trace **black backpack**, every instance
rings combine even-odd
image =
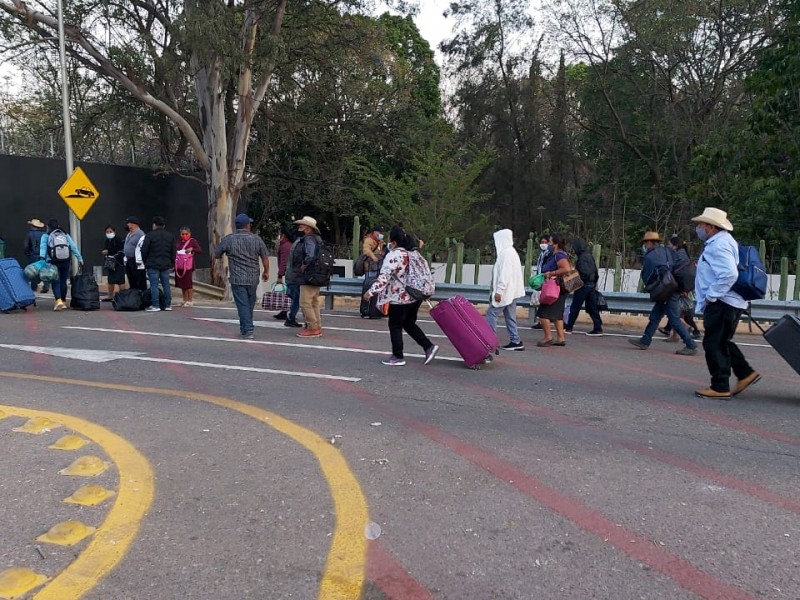
[[[322,242],[321,238],[318,238],[318,244],[317,255],[315,259],[309,266],[305,273],[305,278],[306,284],[316,286],[327,286],[330,282],[335,261],[332,247]]]

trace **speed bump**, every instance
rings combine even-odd
[[[13,431],[18,432],[28,433],[36,435],[40,435],[51,431],[56,428],[61,427],[61,424],[46,417],[42,416],[38,416],[29,419],[25,424],[19,427],[13,428]]]
[[[37,573],[29,569],[23,568],[11,568],[4,571],[0,572],[0,599],[7,600],[12,600],[21,597],[30,591],[40,586],[48,580],[48,577]]]
[[[66,468],[59,471],[59,474],[63,475],[85,477],[93,477],[101,474],[109,468],[110,463],[95,456],[88,455],[75,460],[71,465]]]
[[[94,506],[100,504],[107,499],[115,495],[116,493],[99,485],[85,485],[76,490],[71,496],[63,500],[64,503],[78,504],[84,506]]]
[[[49,449],[62,450],[77,450],[90,442],[81,437],[73,434],[69,434],[62,437],[48,447]]]

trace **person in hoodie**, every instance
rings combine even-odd
[[[277,250],[278,271],[276,284],[284,285],[284,276],[286,276],[290,253],[293,246],[294,234],[289,227],[285,226],[281,228]],[[287,321],[288,315],[285,310],[273,315],[273,318],[278,320]]]
[[[523,351],[525,347],[519,335],[516,317],[516,299],[525,296],[525,289],[520,258],[513,246],[513,232],[509,229],[502,229],[493,234],[497,257],[493,270],[490,304],[486,314],[486,319],[489,325],[496,331],[498,316],[503,314],[510,341],[502,348],[506,350]]]
[[[593,322],[593,329],[586,335],[593,336],[599,336],[603,335],[602,326],[602,321],[597,306],[596,285],[599,278],[599,273],[594,258],[585,241],[577,237],[572,243],[572,249],[576,256],[576,268],[583,282],[583,286],[574,292],[568,319],[565,325],[565,332],[571,333],[580,311],[583,306]]]

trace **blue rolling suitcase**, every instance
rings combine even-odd
[[[0,259],[0,311],[6,313],[15,309],[21,309],[25,310],[27,306],[34,305],[36,300],[35,294],[32,290],[30,284],[24,276],[23,271],[18,262],[12,258]]]

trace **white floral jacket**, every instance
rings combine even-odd
[[[382,306],[386,304],[412,304],[416,301],[405,291],[405,279],[408,262],[407,250],[399,248],[395,248],[386,255],[381,271],[369,290],[370,296],[378,295],[377,305]]]

